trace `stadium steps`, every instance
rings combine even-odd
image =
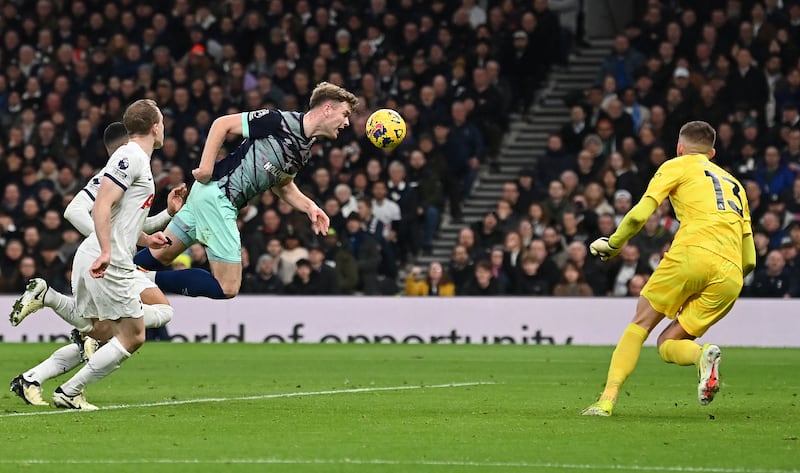
[[[536,103],[532,106],[527,121],[517,114],[512,114],[509,132],[505,135],[499,158],[500,171],[492,172],[487,168],[480,171],[471,195],[464,203],[464,223],[456,224],[450,221],[449,214],[445,216],[431,255],[419,255],[414,264],[426,265],[433,261],[447,262],[461,228],[480,220],[485,212],[495,207],[497,201],[501,195],[503,182],[516,179],[517,174],[522,167],[535,165],[537,156],[544,152],[548,135],[557,130],[568,120],[569,112],[563,100],[570,93],[576,90],[583,90],[592,84],[603,61],[613,46],[613,39],[591,39],[591,47],[580,49],[570,57],[566,67],[553,70],[549,75],[546,87],[538,90]]]

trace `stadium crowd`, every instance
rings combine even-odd
[[[545,155],[533,156],[516,180],[505,183],[501,199],[479,222],[464,222],[461,207],[481,166],[491,171],[499,167],[501,143],[511,117],[525,117],[551,67],[564,67],[573,44],[582,42],[577,26],[578,1],[517,0],[244,1],[208,2],[184,0],[165,2],[38,0],[34,2],[5,2],[0,10],[0,189],[0,291],[21,294],[29,277],[42,276],[58,291],[69,292],[70,264],[80,236],[62,217],[66,204],[108,159],[101,140],[104,127],[120,118],[128,102],[144,97],[154,98],[164,111],[167,140],[151,161],[158,189],[152,213],[165,209],[167,191],[184,181],[190,184],[211,122],[224,114],[267,108],[305,110],[313,86],[324,79],[356,93],[361,105],[338,141],[318,143],[312,163],[297,176],[298,185],[331,215],[332,229],[322,238],[312,237],[307,218],[268,192],[240,212],[244,272],[242,294],[395,294],[397,278],[419,253],[428,253],[444,218],[463,225],[449,261],[409,270],[404,293],[421,295],[637,295],[679,226],[667,204],[611,265],[587,257],[587,242],[610,233],[640,195],[659,164],[673,155],[678,128],[689,119],[705,119],[718,130],[717,161],[745,181],[761,261],[744,294],[775,297],[800,295],[797,258],[800,245],[800,183],[794,176],[800,168],[800,68],[800,3],[770,1],[636,2],[638,14],[619,36],[593,87],[570,95],[564,126],[549,137]],[[363,128],[368,114],[382,106],[400,111],[408,125],[408,136],[400,147],[385,152],[370,145]],[[196,244],[173,265],[209,268],[203,247]],[[224,149],[232,150],[240,138],[231,136]]]

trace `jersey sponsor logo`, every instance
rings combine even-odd
[[[249,117],[248,118],[249,120],[253,120],[258,119],[268,114],[269,110],[262,109],[262,110],[253,111],[249,113]]]
[[[285,172],[270,162],[266,162],[263,167],[269,173],[275,176],[281,180],[287,179],[291,179],[295,177],[295,174],[290,174]]]
[[[151,207],[154,198],[154,194],[150,194],[140,208],[141,209],[146,209]]]

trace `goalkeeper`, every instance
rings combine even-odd
[[[719,389],[720,348],[712,344],[699,345],[694,340],[702,335],[731,310],[741,290],[744,276],[754,269],[756,257],[747,198],[741,184],[727,172],[710,161],[714,154],[715,130],[707,123],[700,121],[686,123],[680,130],[676,157],[660,166],[639,203],[631,209],[611,237],[596,239],[590,246],[591,253],[605,261],[616,256],[624,244],[641,229],[647,219],[665,198],[669,198],[681,225],[670,248],[642,291],[633,320],[625,329],[612,355],[605,388],[598,401],[582,411],[582,415],[597,416],[610,416],[615,406],[620,388],[634,369],[644,342],[652,330],[666,317],[672,320],[659,336],[657,342],[659,354],[664,361],[684,366],[696,365],[699,379],[697,389],[698,401],[703,405],[710,403]]]

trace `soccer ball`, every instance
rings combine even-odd
[[[369,139],[374,146],[381,149],[391,149],[396,147],[402,142],[406,135],[406,123],[399,113],[391,109],[379,109],[370,115],[366,123],[366,132]]]

